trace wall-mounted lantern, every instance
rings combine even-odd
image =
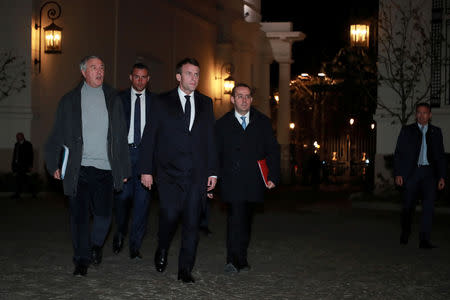
[[[220,75],[215,77],[216,80],[221,80],[223,79],[223,84],[221,82],[221,94],[220,98],[215,98],[215,100],[222,100],[222,92],[229,95],[233,92],[232,91],[235,86],[235,80],[232,76],[233,71],[234,73],[234,68],[233,64],[229,63],[224,63],[226,64],[223,64],[220,71]],[[229,75],[225,78],[222,77],[222,74],[226,74]]]
[[[350,40],[351,46],[368,47],[369,47],[369,25],[361,24],[352,24],[354,25],[350,25]]]
[[[279,95],[278,91],[277,93],[276,91],[274,94],[274,99],[276,103],[277,104],[278,104],[280,100]]]
[[[224,80],[224,94],[231,94],[233,89],[235,85],[235,81],[231,74],[226,78]]]
[[[349,124],[352,126],[354,124],[355,120],[354,118],[350,118],[349,120]]]
[[[35,26],[35,30],[39,30],[39,49],[38,58],[34,60],[34,64],[39,64],[39,74],[41,70],[41,46],[42,38],[41,36],[43,30],[45,42],[44,47],[44,52],[50,54],[58,54],[62,53],[62,28],[55,24],[54,21],[60,17],[61,13],[61,7],[57,2],[53,1],[48,1],[41,6],[39,18],[39,26],[36,22]],[[52,20],[51,24],[43,28],[42,27],[42,13],[44,9],[48,5],[53,5],[48,9],[47,14],[48,18]]]

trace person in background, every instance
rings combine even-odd
[[[131,87],[119,93],[123,105],[128,131],[128,144],[130,160],[132,165],[132,175],[124,185],[123,191],[115,193],[115,214],[116,230],[113,240],[113,251],[116,255],[122,250],[124,242],[128,229],[128,224],[130,205],[132,201],[132,219],[131,230],[129,240],[129,254],[131,259],[143,259],[140,250],[147,227],[149,204],[151,195],[149,190],[141,184],[140,176],[137,172],[137,164],[139,159],[141,139],[144,128],[148,123],[151,127],[150,117],[151,105],[156,95],[150,92],[148,88],[148,84],[150,79],[149,70],[147,66],[141,63],[135,63],[132,68],[129,77],[131,83]]]
[[[33,147],[31,143],[25,139],[24,135],[21,131],[16,134],[16,141],[13,153],[12,164],[12,171],[16,177],[16,190],[12,198],[19,199],[21,194],[23,190],[24,185],[28,187],[32,193],[32,197],[35,198],[36,194],[35,188],[33,184],[29,175],[32,169],[33,165]]]
[[[442,133],[440,128],[432,125],[430,121],[432,115],[429,103],[418,103],[416,106],[416,122],[402,128],[398,138],[394,156],[394,163],[395,183],[399,186],[403,188],[403,201],[401,219],[401,223],[402,229],[400,239],[401,244],[406,245],[410,236],[412,217],[415,211],[415,206],[418,196],[422,196],[422,215],[420,232],[419,237],[419,248],[424,249],[431,249],[436,247],[430,242],[434,203],[436,198],[437,190],[441,190],[445,187],[446,167],[446,159],[444,150]]]

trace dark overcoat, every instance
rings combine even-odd
[[[69,158],[65,176],[63,182],[64,194],[70,196],[75,196],[77,191],[77,186],[83,151],[82,123],[81,100],[81,91],[84,81],[82,81],[77,87],[63,96],[59,103],[57,110],[53,128],[45,145],[45,159],[48,172],[52,175],[60,166],[60,156],[63,144],[69,148]],[[108,126],[107,147],[109,161],[111,166],[115,190],[121,190],[123,186],[123,179],[131,176],[131,167],[128,148],[126,124],[123,109],[122,102],[115,89],[103,83],[102,87],[105,98],[106,106],[108,113]]]
[[[254,108],[250,109],[250,121],[245,131],[236,118],[234,110],[230,111],[216,122],[216,141],[218,150],[219,162],[219,182],[222,200],[226,202],[246,201],[251,202],[262,202],[266,188],[258,166],[257,161],[266,158],[269,171],[268,180],[272,181],[275,185],[278,185],[280,176],[280,147],[274,135],[270,120],[269,118]]]
[[[394,156],[394,172],[395,176],[402,176],[406,182],[417,166],[422,142],[422,133],[417,123],[413,123],[402,128],[398,138]],[[427,158],[430,165],[434,172],[436,179],[445,178],[446,176],[446,159],[444,150],[442,133],[440,128],[432,125],[428,123],[428,129],[426,134],[427,150]]]
[[[24,143],[16,142],[14,149],[12,163],[12,171],[22,173],[30,171],[33,166],[33,146],[29,141],[25,140],[22,142]]]
[[[184,115],[177,88],[157,97],[152,104],[150,123],[146,125],[142,139],[138,169],[138,174],[149,174],[156,175],[156,180],[160,183],[174,183],[178,184],[191,183],[204,185],[205,196],[208,177],[217,175],[217,159],[214,138],[214,119],[212,99],[196,91],[194,92],[195,106],[195,118],[190,132],[185,126]]]

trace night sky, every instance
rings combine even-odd
[[[304,72],[315,74],[320,71],[321,63],[325,61],[331,61],[340,49],[348,44],[349,40],[349,25],[359,19],[366,19],[371,15],[376,15],[378,4],[378,0],[343,0],[339,1],[325,0],[306,1],[296,0],[261,0],[261,13],[263,22],[275,22],[288,21],[293,22],[293,30],[305,33],[306,37],[304,41],[294,43],[292,51],[294,62],[292,66],[292,75],[294,76]]]

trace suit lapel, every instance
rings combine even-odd
[[[131,117],[131,89],[127,89],[124,96],[125,96],[123,100],[123,108],[127,125],[127,130],[129,130]]]
[[[146,124],[149,123],[150,123],[150,114],[152,98],[151,99],[152,95],[148,90],[148,88],[146,89],[145,102],[145,108],[146,114],[145,112]]]
[[[235,115],[235,110],[233,109],[229,114],[229,121],[232,126],[232,129],[235,133],[236,131],[240,132],[243,131],[242,125],[240,124]]]
[[[77,137],[82,137],[82,121],[81,100],[81,89],[84,83],[84,80],[79,86],[78,90],[77,91],[77,96],[72,104],[72,111],[75,112],[71,115],[73,116],[72,124],[74,124],[73,129],[74,127],[74,136]]]
[[[203,110],[202,100],[202,95],[200,94],[196,91],[194,91],[195,112],[193,124],[191,131],[194,130],[195,127],[197,127],[201,114]]]
[[[170,93],[168,98],[170,102],[169,104],[168,102],[168,106],[170,113],[170,115],[174,117],[176,119],[182,119],[184,115],[183,110],[180,99],[178,94],[178,90],[176,89],[175,89],[171,92]]]

